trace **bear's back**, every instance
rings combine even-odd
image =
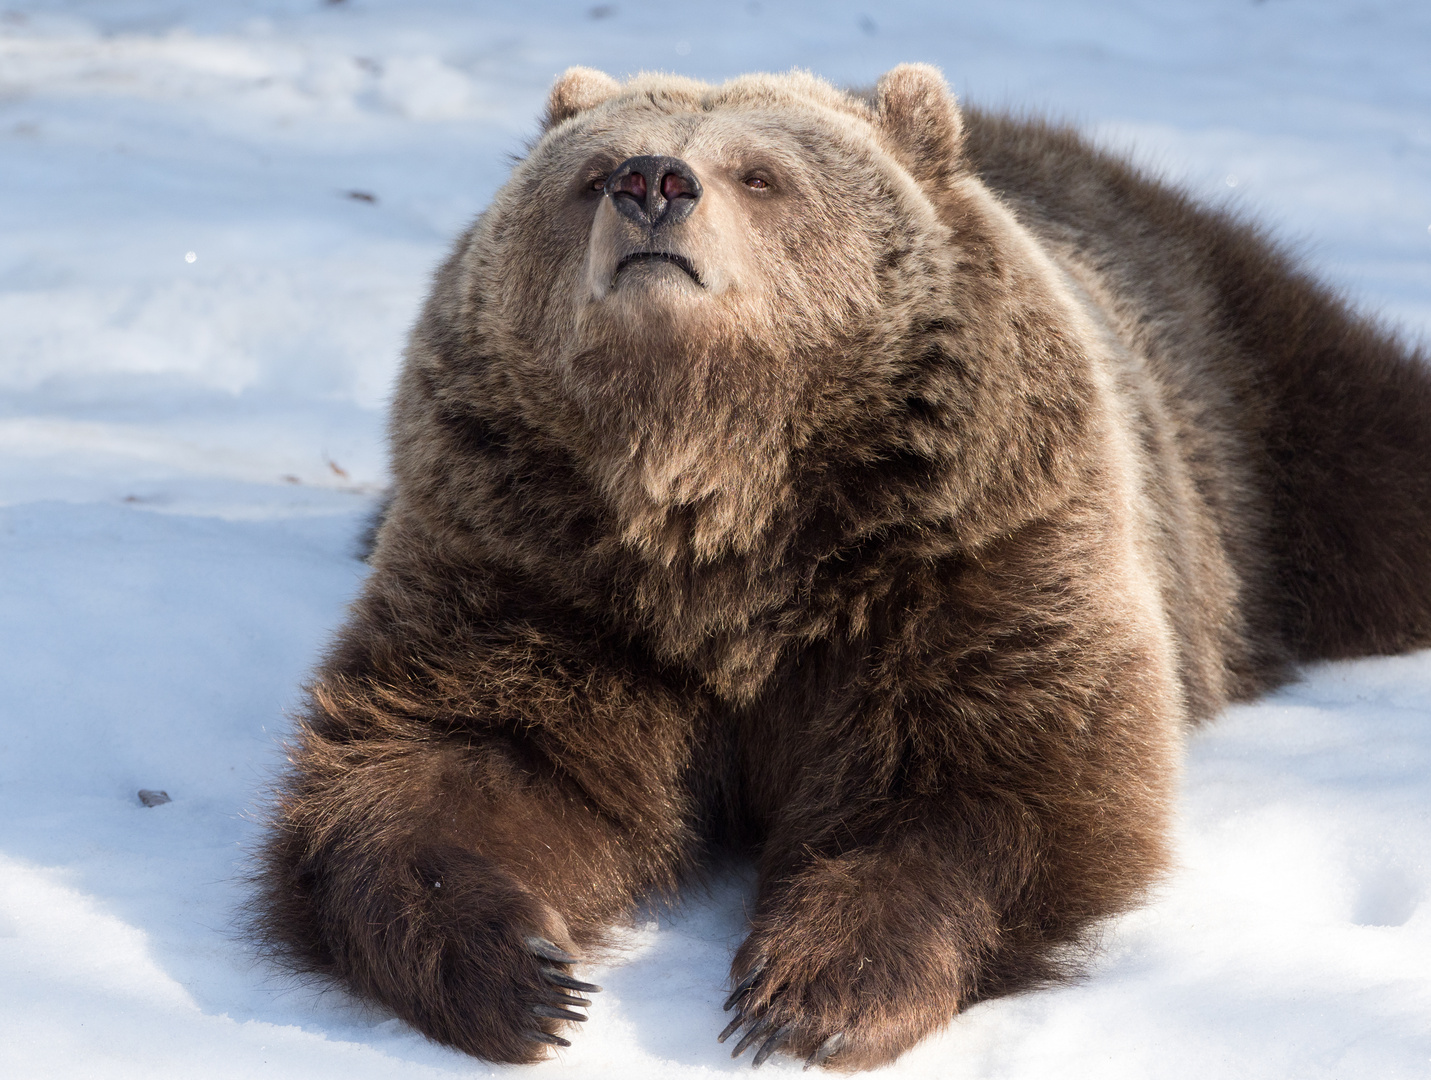
[[[1110,327],[1152,376],[1185,465],[1236,575],[1245,653],[1231,657],[1233,697],[1247,696],[1278,680],[1284,661],[1392,652],[1431,643],[1431,583],[1424,569],[1431,552],[1431,371],[1424,360],[1304,273],[1293,258],[1255,228],[1150,178],[1125,161],[1094,148],[1069,127],[970,108],[966,110],[966,152],[973,169],[1091,295]]]

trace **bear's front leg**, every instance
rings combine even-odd
[[[589,634],[585,640],[513,619],[446,626],[424,665],[412,664],[410,639],[402,652],[350,645],[321,673],[279,797],[263,857],[257,912],[260,931],[290,965],[333,978],[362,997],[381,1003],[431,1038],[491,1061],[532,1062],[561,1046],[597,987],[574,977],[574,965],[644,893],[672,891],[698,850],[689,784],[700,704],[666,688],[657,676]]]
[[[882,799],[880,825],[861,812],[857,795],[848,800],[848,824],[766,858],[751,931],[734,958],[728,1010],[734,1013],[720,1040],[740,1034],[732,1055],[754,1048],[756,1065],[778,1050],[843,1070],[871,1069],[890,1062],[979,999],[1049,981],[1066,973],[1066,952],[1092,921],[1133,905],[1163,863],[1161,796],[1169,777],[1154,774],[1108,793],[1102,807],[1094,787],[1073,793],[1062,808],[1007,792],[987,798]]]
[[[1092,921],[1133,905],[1162,868],[1182,713],[1171,650],[1137,591],[1103,588],[1092,556],[1061,576],[995,549],[978,565],[933,568],[872,623],[869,637],[805,653],[776,691],[749,711],[743,754],[752,792],[765,810],[759,893],[749,936],[734,958],[727,1039],[741,1033],[734,1052],[755,1048],[757,1063],[778,1050],[843,1070],[885,1065],[978,999],[1044,982],[1066,972],[1069,956]],[[782,729],[765,721],[771,714],[790,721]]]
[[[541,1059],[551,1045],[569,1045],[560,1028],[577,1020],[599,987],[572,977],[580,948],[599,938],[602,916],[613,917],[646,884],[623,829],[603,816],[570,782],[528,774],[503,748],[491,743],[477,749],[441,740],[338,748],[308,732],[298,759],[308,769],[284,800],[283,817],[266,850],[266,919],[269,937],[299,966],[333,977],[364,998],[378,1001],[430,1037],[492,1061],[523,1062]],[[341,771],[315,768],[315,760],[330,755],[343,759]]]

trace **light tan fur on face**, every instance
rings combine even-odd
[[[577,438],[590,441],[587,469],[625,523],[622,534],[633,548],[670,563],[680,544],[707,560],[728,549],[748,551],[786,496],[787,440],[826,380],[848,374],[807,363],[807,356],[842,352],[841,342],[865,333],[889,301],[872,275],[823,274],[827,265],[874,266],[875,249],[859,250],[860,236],[897,228],[890,216],[891,196],[900,212],[933,221],[928,202],[898,169],[879,168],[889,157],[867,127],[849,122],[847,99],[815,94],[804,129],[819,130],[833,119],[844,137],[823,149],[848,167],[811,162],[787,105],[772,111],[769,88],[758,81],[739,81],[723,92],[679,82],[653,104],[640,79],[549,133],[498,198],[493,213],[523,221],[510,227],[513,237],[541,230],[554,202],[569,208],[571,243],[554,250],[540,277],[511,280],[494,313],[504,333],[515,324],[543,378],[522,377],[528,389],[555,374],[562,401],[533,403],[547,417],[561,415],[564,429],[579,416]],[[656,241],[661,250],[690,258],[701,280],[699,286],[670,266],[614,274],[620,258],[650,242],[605,199],[590,197],[592,183],[629,156],[663,153],[689,162],[705,191],[692,217]],[[756,170],[771,178],[773,190],[763,197],[745,188],[744,179]],[[474,274],[473,288],[486,292],[486,279]],[[736,105],[732,113],[717,107],[725,97]]]

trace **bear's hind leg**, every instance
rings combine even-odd
[[[1259,319],[1260,325],[1275,328],[1276,339],[1255,342],[1275,402],[1256,405],[1268,426],[1263,434],[1273,515],[1270,540],[1278,568],[1270,589],[1297,661],[1309,661],[1391,653],[1431,646],[1431,382],[1430,356],[1414,353],[1301,278],[1282,282],[1267,302],[1287,305]]]

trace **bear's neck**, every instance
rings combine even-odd
[[[1015,224],[991,210],[961,222],[966,252],[937,289],[931,285],[880,333],[841,350],[844,363],[823,381],[776,403],[752,391],[734,411],[727,393],[693,399],[672,393],[634,405],[615,379],[593,383],[579,404],[541,364],[498,379],[512,366],[470,357],[461,362],[419,337],[400,391],[393,426],[398,492],[442,550],[459,563],[520,573],[541,595],[572,605],[596,623],[639,640],[665,660],[694,671],[723,698],[749,701],[788,651],[802,643],[866,633],[868,614],[885,599],[869,591],[905,576],[900,566],[959,556],[1046,514],[1078,491],[1104,420],[1091,369],[1098,343],[1052,267],[1032,254]],[[688,386],[711,388],[719,383],[693,378]],[[980,224],[1005,235],[979,238]]]
[[[1006,524],[971,513],[951,516],[947,462],[913,455],[890,418],[873,415],[864,423],[812,441],[757,479],[779,481],[771,488],[722,492],[727,499],[643,504],[628,494],[637,511],[626,515],[567,449],[522,424],[434,410],[423,438],[424,458],[399,456],[399,496],[424,523],[422,549],[440,549],[449,565],[501,568],[553,602],[569,604],[595,624],[637,641],[667,662],[695,673],[718,697],[740,704],[756,698],[783,657],[819,641],[858,639],[867,633],[870,620],[906,576],[899,566],[957,557]],[[723,533],[721,525],[743,506],[760,507],[761,527]],[[621,482],[638,484],[640,463]],[[904,453],[879,443],[895,436]]]

